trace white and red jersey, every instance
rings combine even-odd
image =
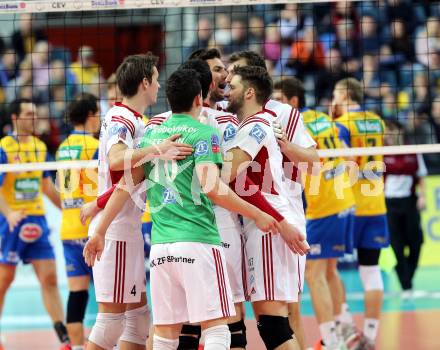
[[[116,103],[106,114],[101,127],[99,143],[98,184],[98,195],[101,195],[110,189],[112,185],[117,183],[123,175],[125,171],[110,171],[109,162],[108,154],[112,146],[118,143],[123,143],[130,149],[137,148],[145,132],[145,124],[140,114],[121,103]],[[106,233],[106,239],[121,241],[142,241],[141,228],[141,217],[143,213],[143,209],[142,205],[145,205],[145,190],[141,183],[136,190],[134,195],[127,201],[122,210],[111,223]],[[93,234],[100,216],[99,213],[91,223],[89,229],[89,235]]]
[[[271,115],[277,123],[281,124],[287,135],[288,140],[292,143],[304,148],[308,148],[316,146],[316,143],[307,131],[304,125],[302,117],[298,109],[286,104],[273,100],[268,100],[263,107],[263,110]],[[302,189],[301,177],[295,165],[283,154],[283,164],[284,172],[286,176],[285,187],[288,194],[288,199],[295,212],[295,216],[292,218],[295,223],[302,227],[305,227],[305,219],[302,195]]]
[[[201,111],[199,119],[201,123],[208,125],[218,130],[221,138],[220,143],[222,147],[227,142],[231,140],[235,137],[239,122],[236,117],[223,111],[217,110],[205,105],[204,105]],[[235,227],[238,220],[237,214],[229,211],[214,204],[214,210],[218,227],[221,235],[223,225],[226,228]],[[171,111],[168,111],[150,118],[147,124],[147,129],[156,127],[156,126],[160,125],[173,115]]]
[[[292,213],[290,205],[285,193],[284,175],[282,166],[283,162],[283,156],[279,147],[273,131],[272,124],[274,119],[272,115],[264,111],[262,111],[250,117],[240,123],[235,138],[225,144],[226,151],[235,148],[239,148],[249,154],[253,161],[246,171],[247,176],[259,189],[270,204],[283,215]]]

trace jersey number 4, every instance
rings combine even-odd
[[[131,294],[134,296],[136,296],[136,285],[133,285],[133,286],[130,293]]]

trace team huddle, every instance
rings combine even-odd
[[[260,336],[267,349],[305,349],[305,333],[301,322],[300,299],[305,279],[309,287],[322,338],[315,349],[373,349],[379,325],[383,286],[378,264],[380,249],[388,244],[381,157],[373,156],[345,160],[339,157],[320,160],[316,149],[381,146],[385,127],[379,116],[362,109],[362,90],[359,82],[351,78],[339,81],[335,87],[329,115],[306,107],[304,86],[297,78],[286,78],[274,84],[266,69],[264,58],[250,50],[231,54],[227,70],[217,49],[202,49],[195,52],[166,81],[166,95],[171,110],[148,119],[142,113],[156,101],[159,88],[157,60],[152,54],[128,56],[115,72],[120,98],[100,122],[98,100],[92,95],[83,93],[72,102],[67,113],[75,129],[57,151],[57,161],[98,159],[98,170],[58,170],[56,188],[49,174],[41,171],[0,174],[0,225],[1,243],[0,278],[2,282],[1,306],[19,260],[32,263],[41,283],[47,309],[65,349],[84,350],[83,324],[88,298],[88,287],[92,278],[99,310],[95,323],[88,338],[87,349],[198,349],[201,344],[207,350],[246,349],[245,302],[251,302]],[[35,106],[28,100],[18,100],[10,111],[15,131],[1,140],[1,163],[44,161],[47,153],[44,144],[32,135]],[[49,231],[44,216],[42,192],[63,211],[61,233],[69,283],[66,328],[55,275],[53,250],[48,240]],[[337,259],[357,248],[360,275],[365,291],[365,317],[363,333],[356,329],[346,303],[344,287],[337,270]],[[149,253],[151,301],[147,306],[145,260]],[[151,215],[151,228],[142,224],[144,215]],[[346,166],[356,164],[355,180]],[[151,249],[144,243],[151,230]],[[92,136],[100,129],[99,140]]]

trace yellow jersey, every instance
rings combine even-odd
[[[386,213],[386,209],[384,193],[384,182],[383,175],[384,169],[383,156],[379,155],[374,155],[356,157],[356,162],[358,166],[358,181],[354,184],[353,188],[356,204],[356,210],[355,215],[362,216],[369,216],[382,215]],[[383,146],[383,142],[385,127],[383,120],[373,112],[358,109],[350,110],[335,120],[339,130],[339,137],[350,147],[370,147]]]
[[[62,220],[60,234],[62,240],[73,240],[87,238],[88,234],[88,226],[83,226],[80,221],[80,214],[81,206],[86,203],[95,200],[97,195],[97,182],[98,178],[96,169],[88,168],[90,169],[74,169],[58,170],[57,176],[62,205]],[[90,160],[98,158],[98,151],[99,141],[90,134],[83,132],[74,131],[62,142],[57,151],[56,156],[56,161],[79,160]]]
[[[348,186],[349,182],[348,174],[345,170],[344,160],[342,157],[321,159],[323,165],[319,175],[312,175],[304,174],[305,196],[307,205],[306,214],[306,219],[316,219],[334,215],[356,205],[351,187]],[[343,147],[339,139],[337,130],[331,118],[324,113],[306,108],[301,111],[305,127],[308,132],[317,144],[317,149],[333,149]]]
[[[44,216],[45,210],[42,195],[42,179],[50,176],[49,171],[27,171],[23,172],[14,172],[0,173],[0,191],[9,207],[14,211],[22,210],[27,216]],[[0,141],[0,164],[18,164],[49,161],[48,154],[46,145],[36,137],[30,135],[25,143],[20,141],[13,135],[4,136]]]

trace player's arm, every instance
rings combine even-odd
[[[136,185],[143,181],[145,175],[143,167],[138,167],[133,169],[124,176],[121,179],[118,184],[114,189],[102,213],[95,230],[92,236],[84,247],[83,253],[86,263],[92,267],[96,258],[99,262],[104,246],[105,234],[112,221],[123,208],[126,202],[132,195]]]
[[[168,160],[182,160],[192,153],[192,149],[191,145],[175,142],[181,135],[173,135],[160,144],[134,149],[129,148],[125,143],[121,142],[112,145],[108,153],[109,165],[111,171],[120,171],[140,166],[145,163],[157,158]]]
[[[288,136],[282,127],[278,124],[274,124],[274,132],[281,150],[284,155],[292,162],[298,167],[302,170],[304,168],[297,165],[302,164],[306,164],[307,173],[311,174],[317,169],[316,167],[320,161],[318,153],[316,149],[316,144],[308,147],[303,147],[294,143],[289,140]],[[303,126],[301,130],[302,120],[298,120],[300,130],[296,131],[298,133],[304,132],[306,134],[302,135],[306,137],[308,136],[307,132]]]
[[[217,165],[213,163],[200,163],[196,165],[196,171],[202,190],[212,202],[230,211],[238,213],[254,221],[260,230],[264,232],[278,232],[278,224],[276,220],[252,205],[243,200],[232,191],[229,186],[224,183],[220,178],[220,173]]]
[[[58,193],[50,175],[49,176],[43,177],[42,184],[42,190],[43,192],[55,206],[61,209],[61,201],[59,193]]]
[[[9,225],[10,232],[18,225],[20,221],[26,217],[25,213],[22,211],[15,211],[10,208],[5,199],[2,193],[0,191],[0,212],[6,219]],[[7,157],[3,149],[0,147],[0,164],[7,164]],[[0,189],[3,185],[4,179],[7,173],[0,173]]]

